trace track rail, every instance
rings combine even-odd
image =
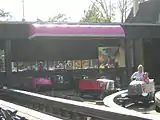
[[[11,89],[2,89],[0,92],[1,98],[3,98],[6,100],[11,100],[18,104],[25,106],[29,106],[33,109],[41,111],[51,115],[65,119],[72,120],[87,120],[87,118],[90,118],[90,120],[116,120],[122,118],[120,119],[127,120],[134,120],[132,119],[141,120],[149,120],[153,118],[153,116],[149,116],[141,114],[139,114],[133,111],[132,112],[128,111],[124,111],[116,108],[117,109],[107,107],[89,104],[83,102],[79,102],[71,100],[69,100],[58,98],[46,96],[34,93],[19,90]]]

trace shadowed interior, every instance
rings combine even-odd
[[[16,40],[12,42],[12,60],[15,61],[15,60],[20,61],[25,61],[44,60],[70,60],[89,59],[93,59],[98,57],[98,54],[97,47],[104,46],[118,46],[120,42],[120,40],[119,39],[97,38],[72,38],[74,37],[70,38],[62,37],[60,38],[56,38],[48,39],[44,38],[39,38],[36,40],[28,40],[24,41]]]

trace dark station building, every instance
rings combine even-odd
[[[140,51],[138,56],[137,57],[141,58],[142,62],[143,61],[145,68],[145,70],[149,72],[150,76],[155,79],[158,84],[160,83],[160,59],[159,55],[160,47],[160,41],[158,37],[156,36],[152,37],[154,38],[146,38],[138,42],[135,42],[135,51]],[[135,17],[133,17],[133,8],[131,11],[129,15],[127,21],[126,19],[126,23],[137,23],[142,24],[140,23],[146,24],[150,23],[159,25],[160,23],[160,0],[151,0],[144,2],[140,4],[139,3],[139,8]],[[149,33],[150,34],[154,33],[153,32],[158,34],[159,30],[158,29],[154,31],[152,29],[156,28],[153,26],[151,27],[150,28],[148,34],[146,34],[147,37]],[[143,34],[145,30],[143,30],[138,34]],[[143,49],[140,49],[141,48]]]
[[[11,62],[22,61],[26,62],[40,60],[73,60],[84,59],[82,60],[96,58],[98,57],[97,52],[97,45],[101,44],[102,45],[106,46],[115,45],[119,44],[118,40],[119,38],[114,40],[109,38],[106,42],[106,39],[98,38],[99,40],[92,38],[84,38],[74,37],[72,36],[68,38],[66,37],[55,37],[53,38],[42,36],[35,39],[29,39],[29,38],[32,33],[30,33],[32,29],[32,25],[28,23],[24,24],[25,23],[3,23],[5,24],[0,24],[0,49],[5,51],[5,71],[7,72],[1,72],[0,75],[0,79],[1,83],[0,84],[5,84],[13,86],[14,84],[18,84],[23,81],[19,78],[26,76],[35,76],[35,74],[39,74],[39,72],[34,73],[32,72],[16,72],[12,73],[12,69]],[[126,54],[127,58],[128,58],[126,62],[127,66],[127,71],[129,71],[130,71],[130,73],[128,72],[128,75],[131,74],[131,68],[129,53],[130,54],[128,47],[125,47],[126,51],[128,51]],[[126,46],[127,46],[128,41],[123,38],[125,42]],[[121,27],[121,28],[125,30],[125,26]],[[44,74],[49,76],[49,73]],[[90,72],[93,74],[93,71]]]
[[[33,33],[29,33],[32,28],[30,24],[29,23],[23,24],[25,23],[3,23],[5,24],[0,24],[0,49],[5,51],[5,71],[7,72],[1,72],[0,75],[1,80],[0,80],[2,84],[7,84],[12,86],[14,84],[18,84],[23,80],[19,79],[19,78],[28,74],[32,75],[39,74],[37,73],[28,73],[26,72],[12,73],[11,64],[11,62],[22,61],[26,62],[40,60],[67,60],[76,60],[97,58],[98,56],[97,50],[96,46],[100,44],[106,46],[114,45],[118,45],[119,43],[117,37],[115,40],[111,39],[105,40],[107,39],[97,38],[102,40],[100,40],[100,41],[96,39],[89,37],[91,38],[84,38],[74,37],[73,36],[66,38],[68,37],[57,37],[51,38],[47,37],[38,37],[35,39],[29,39],[29,36]],[[128,66],[130,66],[130,57],[128,57]],[[127,51],[129,51],[127,48],[126,46]],[[91,73],[93,74],[92,70]],[[49,73],[46,74],[49,75]]]

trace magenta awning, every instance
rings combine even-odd
[[[125,33],[123,29],[120,25],[64,25],[66,24],[61,25],[57,25],[51,24],[53,25],[46,24],[40,25],[42,24],[32,24],[30,28],[30,34],[31,32],[29,39],[32,39],[36,37],[125,37]]]

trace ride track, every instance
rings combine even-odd
[[[145,115],[141,113],[133,111],[120,107],[115,109],[113,106],[108,107],[96,105],[89,104],[82,102],[78,102],[76,101],[59,98],[46,96],[34,93],[19,90],[11,89],[1,89],[0,94],[2,100],[2,98],[7,101],[11,101],[17,104],[21,104],[20,105],[29,107],[33,109],[62,119],[73,120],[88,120],[89,117],[90,119],[91,120],[116,120],[120,118],[124,120],[134,120],[132,119],[141,120],[151,120],[153,119],[158,120],[159,116],[151,115]]]
[[[155,104],[154,106],[152,102],[149,106],[145,106],[144,104],[140,103],[136,104],[132,102],[131,101],[131,100],[126,97],[121,97],[126,95],[124,94],[127,94],[128,90],[124,90],[113,94],[106,97],[105,97],[103,101],[105,106],[111,107],[117,109],[121,110],[119,111],[130,112],[134,112],[138,115],[139,114],[148,114],[149,116],[153,116],[152,120],[153,119],[155,119],[159,118],[160,113],[159,115],[159,113],[155,114],[156,113],[155,111],[154,115],[151,114],[154,114],[150,111],[153,111],[155,108]]]

